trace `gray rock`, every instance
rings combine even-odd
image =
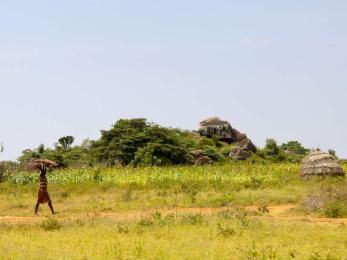
[[[200,122],[200,132],[204,135],[210,138],[214,136],[220,137],[222,141],[227,141],[225,142],[231,143],[236,141],[236,136],[234,131],[229,122],[227,121],[222,120],[218,117],[212,117]]]
[[[194,165],[200,166],[201,165],[208,165],[213,164],[213,160],[211,159],[207,156],[201,156],[201,157],[196,160],[195,159]]]
[[[248,139],[245,139],[237,143],[237,147],[238,146],[243,150],[250,152],[256,153],[256,151],[257,151],[255,146],[250,139],[246,138]]]
[[[190,154],[196,159],[205,155],[203,151],[201,150],[193,150],[195,151],[191,151]]]
[[[232,159],[239,160],[244,160],[248,159],[251,155],[250,153],[238,147],[233,148],[230,152],[229,155]]]
[[[239,142],[244,140],[248,138],[246,134],[242,133],[235,129],[233,129],[236,136],[236,142]]]

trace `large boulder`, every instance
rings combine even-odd
[[[250,152],[256,153],[257,150],[255,146],[250,139],[246,138],[248,139],[245,139],[237,143],[237,146],[241,148],[243,150]]]
[[[244,160],[250,157],[252,153],[256,153],[256,148],[252,141],[248,138],[246,134],[242,133],[236,129],[234,129],[228,121],[223,120],[218,117],[214,117],[206,119],[200,122],[200,128],[199,133],[209,138],[216,136],[222,141],[224,141],[230,144],[235,144],[235,148],[231,150],[229,156],[234,159]]]
[[[237,143],[236,142],[236,146],[232,148],[229,154],[229,157],[236,160],[245,160],[252,156],[250,155],[257,152],[255,151],[257,151],[255,146],[250,139],[247,138],[243,140]]]
[[[194,163],[194,165],[200,166],[203,165],[209,165],[213,164],[213,160],[211,159],[207,156],[201,156],[201,157],[197,159]]]
[[[214,117],[206,119],[200,122],[200,128],[199,132],[207,137],[211,138],[215,136],[219,137],[222,141],[227,141],[225,142],[231,143],[236,141],[236,135],[233,129],[228,121],[221,120],[219,117]]]
[[[229,156],[230,157],[233,159],[238,160],[244,160],[248,159],[251,155],[248,151],[244,150],[239,147],[235,147],[230,151]]]
[[[246,134],[242,133],[235,129],[233,129],[236,137],[236,142],[239,142],[244,140],[248,138]]]
[[[192,163],[195,165],[206,165],[213,164],[213,160],[206,155],[202,150],[195,150],[190,152],[191,156],[192,154],[193,159]]]

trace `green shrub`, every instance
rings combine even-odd
[[[146,166],[151,165],[162,166],[180,164],[184,164],[188,163],[189,159],[187,150],[177,145],[157,143],[148,143],[145,147],[141,148],[136,152],[135,157],[132,164],[137,165],[142,165]]]
[[[50,218],[46,220],[41,223],[40,226],[43,230],[48,231],[55,231],[61,229],[62,225],[57,219],[53,218]]]
[[[214,161],[219,162],[223,160],[224,158],[222,154],[214,147],[210,146],[205,146],[203,147],[202,148],[203,152],[210,158]]]
[[[344,206],[341,202],[338,201],[334,201],[330,203],[325,204],[323,208],[323,212],[326,217],[333,218],[338,218],[343,216],[343,212]]]
[[[182,223],[184,224],[197,225],[202,224],[204,220],[204,216],[201,214],[185,214],[187,215],[183,215],[182,219]]]
[[[235,235],[236,233],[236,232],[233,228],[229,227],[221,227],[223,226],[219,223],[217,224],[218,232],[218,236],[221,236],[225,238],[228,238]]]

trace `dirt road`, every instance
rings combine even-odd
[[[287,221],[306,222],[316,224],[347,224],[347,218],[334,219],[313,217],[301,215],[296,215],[293,211],[297,205],[287,204],[283,205],[270,206],[266,208],[267,212],[259,216],[249,216],[252,218],[261,220],[278,221]],[[121,213],[113,212],[85,212],[68,214],[68,213],[59,214],[55,215],[57,219],[66,220],[72,220],[92,218],[103,218],[110,219],[114,221],[126,221],[139,219],[150,216],[157,210],[152,211],[137,211]],[[182,214],[194,214],[211,215],[227,209],[225,208],[175,208],[173,209],[164,209],[158,210],[162,215],[173,214],[171,213]],[[0,216],[0,224],[34,224],[39,223],[48,218],[48,216],[37,215],[39,216]],[[249,206],[245,208],[250,211],[258,211],[258,206]]]

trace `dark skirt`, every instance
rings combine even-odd
[[[51,203],[51,200],[47,191],[48,190],[40,189],[38,193],[38,198],[37,203],[42,204],[47,203]]]

